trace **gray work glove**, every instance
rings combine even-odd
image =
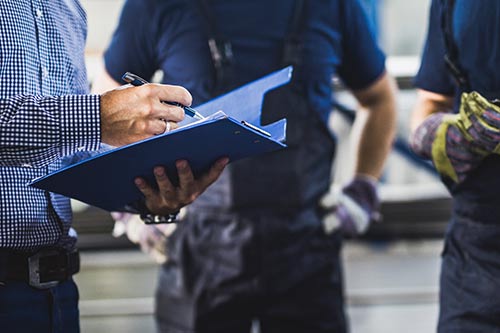
[[[115,221],[115,225],[112,233],[114,237],[119,237],[126,234],[129,240],[136,244],[138,244],[143,252],[149,254],[157,263],[162,264],[168,259],[167,252],[167,246],[168,238],[174,231],[176,227],[176,223],[163,224],[147,225],[140,219],[139,215],[119,212],[113,212],[111,215]]]
[[[358,175],[339,192],[335,194],[333,209],[324,217],[323,224],[324,231],[329,234],[340,228],[347,236],[356,236],[365,233],[368,229],[371,222],[380,220],[380,202],[376,188],[377,180],[369,176]]]

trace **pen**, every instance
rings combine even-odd
[[[149,82],[138,76],[132,73],[128,72],[127,72],[122,76],[122,80],[134,86],[138,86],[149,83]],[[164,101],[164,103],[180,107],[184,109],[185,114],[193,118],[200,119],[204,119],[205,117],[199,113],[199,112],[192,108],[188,106],[185,106],[179,103],[175,102]]]

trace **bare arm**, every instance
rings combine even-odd
[[[385,72],[377,81],[367,88],[363,90],[354,91],[353,93],[363,109],[369,113],[362,131],[357,154],[357,162],[355,172],[357,174],[367,175],[378,179],[382,172],[385,161],[391,149],[395,133],[396,123],[396,105],[395,96],[397,88],[393,78]]]
[[[418,93],[416,104],[413,110],[410,122],[410,128],[413,133],[419,125],[430,115],[437,112],[451,112],[453,104],[453,97],[440,94],[420,89],[416,92]]]

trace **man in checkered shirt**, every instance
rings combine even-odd
[[[89,95],[84,60],[84,47],[86,36],[86,15],[78,0],[24,0],[12,1],[0,0],[0,291],[0,332],[79,332],[78,291],[71,277],[79,268],[78,254],[75,249],[76,238],[70,226],[72,216],[69,200],[61,196],[26,186],[29,181],[59,168],[63,165],[62,158],[81,151],[96,151],[103,142],[115,146],[127,144],[164,132],[167,126],[165,120],[175,123],[183,119],[184,113],[181,108],[160,103],[165,100],[187,105],[191,104],[191,95],[182,87],[153,84],[110,91],[101,95]],[[228,159],[222,159],[203,177],[194,181],[188,164],[182,160],[177,165],[181,185],[173,189],[162,167],[155,169],[158,191],[141,179],[136,179],[136,184],[146,197],[145,206],[151,214],[168,215],[189,203],[217,178]]]

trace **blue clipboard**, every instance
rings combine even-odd
[[[134,178],[138,176],[144,177],[150,184],[154,184],[153,168],[158,165],[164,165],[170,178],[175,184],[177,179],[175,161],[182,159],[187,160],[196,176],[206,172],[217,159],[227,156],[231,162],[241,159],[285,148],[286,128],[286,118],[263,127],[259,127],[262,104],[264,96],[267,91],[288,83],[291,77],[292,67],[287,67],[197,107],[203,115],[213,114],[205,119],[184,126],[174,131],[102,153],[34,180],[28,185],[41,189],[60,194],[109,211],[130,211],[134,204],[144,197],[134,184]]]

